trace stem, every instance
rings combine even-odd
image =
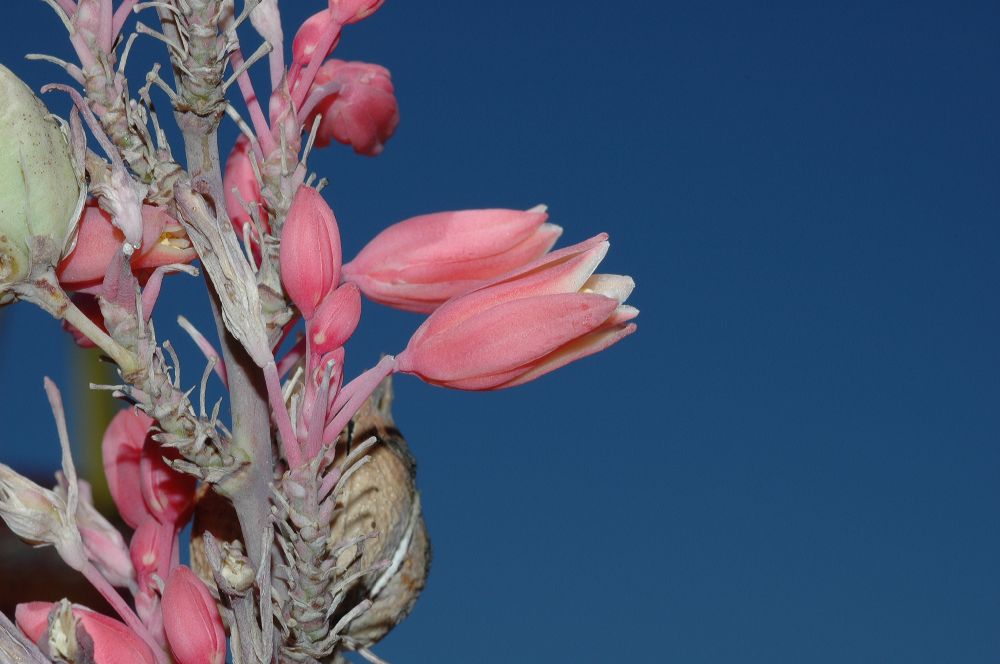
[[[134,370],[136,361],[132,353],[115,341],[79,309],[72,301],[69,299],[63,314],[63,319],[70,323],[114,361],[127,374]]]
[[[343,404],[329,425],[325,428],[323,438],[325,443],[334,440],[382,381],[396,370],[396,361],[393,356],[389,355],[382,358],[377,365],[358,376],[342,389],[337,401]]]
[[[276,366],[273,361],[264,367],[264,374],[271,406],[279,431],[282,441],[284,453],[290,467],[295,468],[301,466],[303,460],[300,446],[295,436],[293,427],[284,400]]]
[[[129,627],[149,646],[157,660],[162,664],[169,664],[170,660],[165,652],[139,618],[121,596],[90,562],[87,562],[81,570],[85,577],[112,607]]]
[[[228,377],[232,418],[232,453],[247,464],[244,469],[218,486],[221,493],[232,501],[238,517],[251,563],[262,559],[261,540],[255,535],[270,527],[270,485],[273,475],[270,418],[267,405],[267,390],[261,372],[241,344],[225,327],[217,294],[206,272],[206,280]],[[216,205],[217,223],[230,224],[226,216],[216,126],[211,120],[191,113],[178,113],[178,122],[182,129],[189,171],[193,179],[200,178],[207,184]]]

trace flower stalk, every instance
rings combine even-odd
[[[333,59],[342,34],[380,9],[382,0],[314,0],[317,12],[301,26],[285,26],[276,0],[49,1],[66,28],[78,62],[56,61],[80,88],[51,84],[70,95],[76,108],[68,121],[57,125],[20,81],[5,82],[31,112],[29,128],[56,148],[0,165],[0,305],[27,301],[60,319],[81,346],[94,346],[115,365],[120,384],[93,386],[126,403],[101,441],[104,467],[116,507],[134,532],[128,545],[94,509],[73,467],[59,393],[46,382],[64,458],[58,487],[50,492],[0,464],[0,514],[27,543],[55,546],[66,563],[86,576],[124,622],[67,603],[20,605],[15,629],[0,615],[0,652],[36,664],[57,656],[100,664],[134,661],[187,664],[232,660],[241,664],[341,661],[347,651],[380,663],[372,647],[411,610],[425,581],[430,553],[411,453],[391,418],[391,377],[406,372],[434,385],[475,391],[514,387],[612,345],[634,331],[637,310],[624,303],[634,285],[627,276],[593,274],[609,248],[605,235],[553,252],[562,229],[548,222],[547,208],[472,210],[420,215],[386,228],[350,261],[342,257],[341,221],[308,163],[311,151],[340,143],[367,157],[381,154],[398,127],[400,110],[389,71],[379,65]],[[154,305],[175,274],[201,271],[215,323],[215,343],[182,316],[179,322],[207,359],[198,384],[185,388],[175,346],[156,339]],[[404,347],[353,378],[345,375],[345,360],[362,314],[362,295],[379,304],[428,315]],[[156,41],[166,57],[146,74],[135,98],[129,92],[128,55],[139,39]],[[153,106],[152,95],[168,98],[183,144],[171,147]],[[219,146],[219,123],[232,117],[243,134],[235,146]],[[22,203],[38,190],[48,191],[44,224]],[[266,58],[268,90],[256,90],[249,70]],[[236,30],[249,21],[263,42],[244,48]],[[220,378],[225,396],[210,406],[207,393],[213,372]],[[181,553],[178,535],[193,519],[191,551]],[[84,122],[104,153],[86,149]],[[0,130],[0,145],[22,140]],[[39,166],[41,158],[59,161],[53,169]],[[158,18],[154,27],[131,16]]]

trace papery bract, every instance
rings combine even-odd
[[[393,134],[399,123],[399,110],[389,71],[378,65],[361,62],[347,62],[339,60],[330,60],[323,64],[317,73],[314,86],[330,86],[334,91],[317,104],[308,117],[305,126],[310,128],[317,113],[322,116],[316,138],[316,145],[320,147],[326,146],[333,140],[352,146],[358,154],[374,156],[381,153],[385,143]]]
[[[178,566],[171,573],[166,583],[162,598],[164,628],[172,652],[179,664],[222,664],[226,658],[226,636],[216,603],[205,584],[187,566]]]
[[[0,464],[0,516],[14,534],[23,541],[36,546],[51,545],[55,546],[65,561],[76,569],[80,569],[87,560],[85,548],[75,522],[75,514],[71,514],[66,501],[55,492],[40,486],[4,464]]]
[[[119,621],[93,611],[83,606],[73,605],[72,613],[89,636],[93,643],[94,664],[157,664],[153,654],[149,647],[135,632]],[[40,644],[48,628],[48,617],[55,604],[50,602],[29,602],[16,605],[15,620],[18,627],[36,644]]]
[[[311,352],[315,354],[325,354],[344,345],[354,332],[359,322],[361,313],[361,301],[359,289],[355,284],[349,283],[341,286],[329,294],[319,305],[307,325],[307,330]]]
[[[76,244],[73,250],[60,261],[57,272],[60,283],[69,290],[83,291],[96,289],[100,287],[113,257],[121,250],[125,235],[111,223],[111,216],[92,201],[85,206],[80,221]],[[159,206],[142,205],[143,236],[141,245],[131,258],[132,270],[138,274],[168,264],[186,264],[193,261],[197,255],[178,221]]]
[[[226,161],[223,183],[224,187],[227,213],[239,237],[243,238],[243,227],[250,224],[252,230],[251,237],[258,241],[257,234],[246,206],[255,207],[265,231],[269,230],[267,214],[264,209],[261,188],[251,163],[249,139],[241,135],[236,142]]]
[[[358,284],[364,294],[372,300],[403,310],[428,313],[447,300],[477,287],[514,269],[540,258],[551,248],[562,232],[561,227],[546,223],[547,215],[543,206],[526,211],[495,209],[455,211],[417,216],[395,224],[380,233],[360,251],[355,259],[343,266],[344,279]]]
[[[529,381],[566,364],[606,348],[635,330],[635,325],[626,323],[639,313],[635,308],[621,304],[635,286],[630,278],[614,275],[591,275],[609,248],[605,236],[598,236],[583,243],[557,251],[508,274],[476,290],[447,302],[430,316],[412,337],[406,349],[397,358],[398,370],[416,375],[429,383],[461,389],[482,390],[509,387]]]
[[[282,231],[280,250],[280,269],[282,282],[288,295],[306,318],[311,318],[317,306],[339,283],[342,259],[340,236],[333,212],[316,189],[302,185],[295,194]]]
[[[93,505],[92,490],[90,484],[78,479],[79,498],[76,511],[76,521],[88,558],[103,576],[113,585],[121,587],[129,586],[135,578],[135,572],[130,559],[129,550],[122,535]],[[66,501],[68,493],[68,483],[64,473],[57,473],[59,483],[54,492]]]

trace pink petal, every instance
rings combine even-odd
[[[411,344],[398,358],[400,370],[414,372],[430,382],[444,382],[507,371],[539,358],[571,340],[591,332],[605,322],[618,305],[615,300],[598,295],[571,293],[534,296],[498,304],[432,336],[425,336],[421,342]]]
[[[128,408],[119,412],[112,420],[105,432],[102,443],[102,456],[105,473],[111,495],[124,521],[130,526],[134,528],[151,516],[143,499],[139,471],[143,447],[153,420],[143,413],[132,408]]]
[[[411,344],[425,337],[437,335],[482,311],[489,309],[505,302],[536,296],[563,293],[575,293],[592,274],[608,250],[607,236],[602,234],[580,244],[553,252],[446,303],[437,310],[420,326],[411,339]]]

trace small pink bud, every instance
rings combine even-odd
[[[101,285],[112,259],[121,249],[126,236],[111,223],[111,216],[93,201],[85,206],[80,220],[76,244],[73,250],[63,258],[57,269],[57,275],[61,284],[69,290],[92,289]],[[188,264],[198,257],[181,224],[162,208],[156,206],[142,205],[142,243],[131,259],[132,268],[135,274],[169,264]]]
[[[85,651],[78,656],[78,661],[92,661],[96,664],[157,664],[153,654],[149,647],[135,632],[119,621],[95,612],[81,605],[72,605],[72,615],[79,623],[78,628],[84,630],[92,643],[93,651],[91,660],[90,653]],[[15,620],[17,625],[28,638],[40,646],[49,633],[49,614],[59,605],[49,602],[31,602],[18,604],[15,610]],[[72,635],[67,635],[78,642],[84,648],[89,648],[87,642]]]
[[[194,505],[197,486],[193,476],[176,471],[166,463],[163,459],[176,460],[181,456],[176,449],[164,447],[147,435],[140,461],[140,487],[145,505],[154,518],[162,524],[183,524],[190,515]]]
[[[311,318],[319,304],[339,283],[342,258],[339,230],[333,212],[317,190],[304,185],[299,187],[293,199],[281,234],[280,263],[281,278],[287,293],[306,319]]]
[[[130,558],[136,574],[140,587],[144,588],[152,585],[152,574],[159,574],[165,566],[162,559],[165,547],[163,540],[167,535],[163,525],[153,519],[147,519],[138,526],[133,534],[129,547]],[[168,556],[170,549],[166,548]]]
[[[178,566],[171,573],[166,583],[162,599],[164,628],[172,653],[179,664],[223,664],[226,659],[226,638],[222,622],[214,599],[205,585],[187,566]]]
[[[354,23],[363,19],[372,14],[383,5],[384,0],[329,0],[329,9],[340,23],[345,24]]]
[[[349,283],[341,286],[329,294],[318,306],[312,318],[307,324],[311,353],[323,355],[344,345],[354,332],[359,322],[361,311],[360,291],[356,285]]]
[[[292,50],[294,63],[304,67],[310,61],[317,46],[326,32],[331,29],[337,29],[338,33],[324,57],[328,57],[336,47],[339,41],[339,26],[343,26],[343,21],[337,21],[329,10],[324,9],[309,17],[301,26],[293,39]]]
[[[471,290],[514,269],[540,258],[550,249],[562,232],[561,227],[546,223],[547,217],[544,207],[540,206],[527,211],[497,209],[445,212],[414,217],[390,226],[365,246],[354,260],[343,266],[344,279],[358,284],[364,294],[372,300],[403,310],[429,313],[448,299]]]
[[[149,416],[133,408],[128,408],[117,413],[106,429],[102,442],[102,452],[103,464],[110,492],[121,516],[130,527],[134,528],[151,516],[142,497],[139,467],[145,440],[154,421]]]
[[[634,331],[636,325],[627,323],[639,313],[636,309],[622,304],[634,285],[630,278],[613,275],[590,276],[609,248],[605,236],[598,236],[580,244],[555,252],[513,271],[478,289],[449,301],[434,312],[414,334],[405,351],[397,357],[398,370],[418,376],[429,383],[460,389],[476,390],[499,389],[527,382],[566,364],[606,348]]]
[[[243,228],[249,223],[254,230],[250,215],[244,205],[256,206],[262,224],[265,230],[269,229],[267,216],[262,205],[263,200],[260,186],[250,160],[250,142],[246,137],[241,135],[235,144],[226,161],[223,185],[225,194],[227,212],[239,238],[243,238]],[[251,237],[256,238],[256,233],[252,232]]]
[[[316,75],[314,87],[327,86],[336,91],[331,93],[317,104],[308,117],[305,126],[310,128],[316,115],[323,115],[316,137],[316,145],[323,148],[333,140],[352,146],[359,155],[375,156],[381,152],[385,143],[393,134],[399,123],[399,110],[389,71],[378,65],[360,62],[347,62],[339,60],[329,60],[322,65]]]

